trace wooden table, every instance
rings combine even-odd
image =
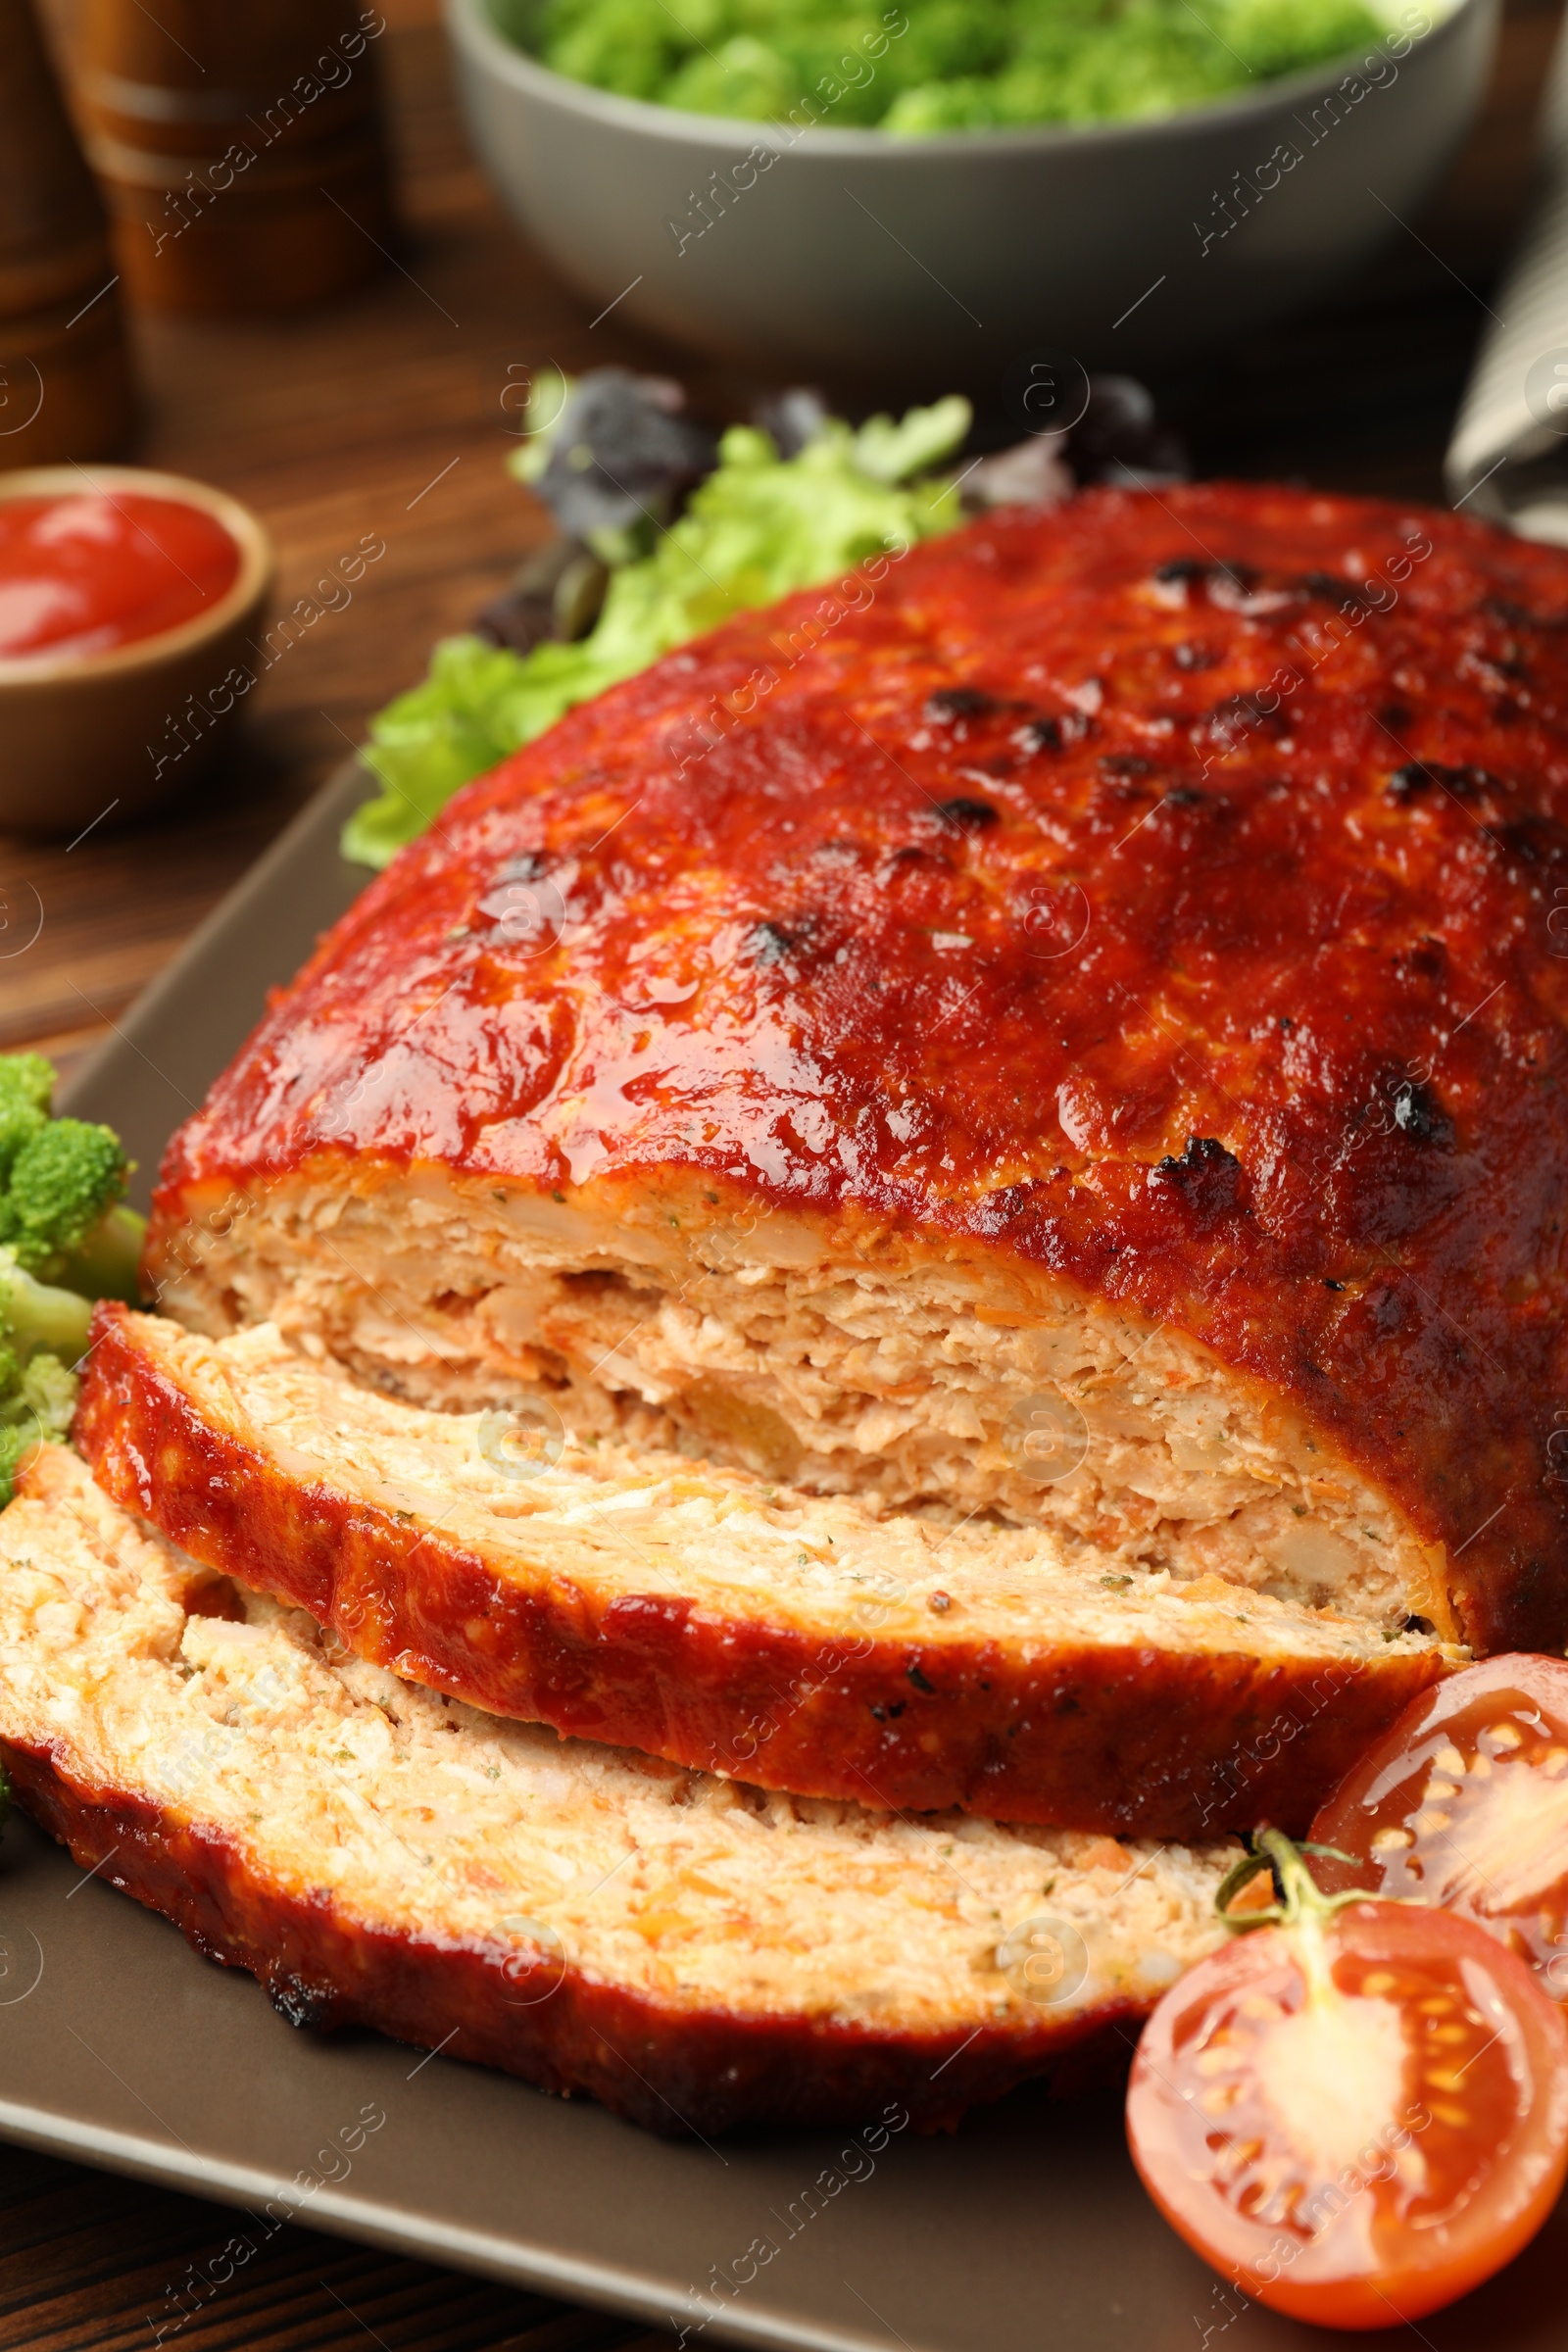
[[[276,662],[258,691],[251,738],[234,767],[181,808],[131,832],[106,822],[68,848],[0,840],[0,928],[30,883],[44,906],[42,933],[24,955],[0,963],[0,1050],[38,1044],[68,1069],[102,1037],[215,902],[361,736],[366,715],[417,674],[428,642],[466,623],[546,527],[540,512],[502,479],[509,368],[552,359],[569,370],[612,360],[681,371],[681,358],[590,314],[505,224],[468,157],[454,114],[435,0],[380,0],[392,27],[384,44],[407,237],[401,265],[326,315],[264,323],[189,324],[143,318],[136,329],[148,406],[136,458],[219,482],[258,509],[275,535],[285,608],[368,530],[387,544],[348,607],[326,615]],[[1428,215],[1336,305],[1157,387],[1164,412],[1188,433],[1200,471],[1294,475],[1331,486],[1438,499],[1442,453],[1494,275],[1528,194],[1531,122],[1556,23],[1556,0],[1510,0],[1497,71],[1483,121]],[[0,2350],[148,2345],[185,2276],[230,2234],[220,2208],[0,2148]],[[221,2347],[528,2347],[528,2352],[586,2352],[673,2339],[357,2248],[294,2228],[217,2302],[165,2340],[192,2352]],[[699,402],[717,416],[741,414],[760,386],[685,365]]]

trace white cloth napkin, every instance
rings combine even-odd
[[[1541,197],[1514,262],[1494,299],[1494,318],[1473,370],[1446,461],[1446,483],[1454,504],[1503,523],[1523,535],[1568,546],[1568,32],[1564,28],[1548,75],[1544,107]]]

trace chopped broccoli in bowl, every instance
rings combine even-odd
[[[808,124],[838,129],[879,128],[892,140],[1015,128],[1158,119],[1255,89],[1262,81],[1343,58],[1379,41],[1393,25],[1387,0],[906,0],[890,8],[852,0],[490,0],[490,14],[502,34],[558,74],[622,97],[736,121],[767,122],[790,135]]]
[[[144,1220],[122,1203],[128,1170],[120,1141],[107,1126],[50,1115],[55,1072],[43,1055],[0,1055],[0,1505],[9,1499],[18,1463],[35,1441],[65,1437],[74,1408],[76,1384],[73,1368],[86,1347],[91,1299],[108,1295],[133,1300]]]

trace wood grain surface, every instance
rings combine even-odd
[[[590,313],[506,225],[466,152],[454,110],[435,0],[380,0],[391,25],[383,50],[404,239],[372,283],[325,311],[291,318],[218,322],[137,317],[133,328],[146,404],[132,457],[220,483],[262,513],[281,555],[280,605],[288,606],[368,531],[387,544],[345,609],[327,614],[275,661],[256,694],[250,738],[229,768],[156,822],[117,831],[113,810],[71,846],[0,840],[0,1050],[38,1044],[69,1069],[106,1033],[209,908],[360,738],[368,713],[418,674],[431,640],[466,623],[547,528],[543,514],[505,480],[508,370],[548,360],[571,369],[614,360],[686,373],[699,406],[717,418],[743,414],[761,386],[700,368]],[[1165,413],[1188,433],[1200,471],[1303,478],[1329,486],[1439,499],[1443,451],[1486,304],[1530,189],[1530,132],[1557,19],[1556,0],[1509,0],[1498,66],[1484,117],[1433,208],[1336,304],[1156,387]],[[528,2352],[589,2352],[673,2341],[633,2327],[290,2229],[198,2309],[179,2282],[205,2271],[236,2227],[222,2209],[16,2151],[0,2150],[0,2352],[150,2345],[171,2310],[190,2315],[163,2339],[190,2352],[228,2347],[526,2347]],[[62,47],[70,49],[69,0],[55,0]]]
[[[342,2352],[378,2343],[388,2352],[653,2352],[673,2341],[605,2314],[579,2310],[288,2226],[248,2259],[223,2250],[243,2242],[245,2214],[0,2146],[0,2344],[10,2352],[145,2352],[158,2341],[185,2352]]]

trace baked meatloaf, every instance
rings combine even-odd
[[[200,1950],[258,1975],[293,2023],[365,2024],[452,2056],[495,2064],[555,2090],[582,2089],[656,2131],[709,2132],[744,2122],[817,2124],[887,2112],[931,2127],[1052,2067],[1072,2044],[1143,2013],[1177,1973],[1222,1938],[1212,1897],[1235,1849],[1131,1845],[1068,1831],[1009,1830],[956,1815],[906,1821],[841,1804],[803,1802],[478,1714],[354,1659],[308,1619],[211,1577],[101,1494],[73,1454],[41,1448],[0,1523],[0,1754],[25,1807],[99,1875],[174,1920]]]
[[[430,1412],[351,1383],[260,1325],[217,1343],[109,1303],[97,1309],[74,1435],[102,1488],[203,1563],[308,1611],[366,1658],[476,1705],[799,1793],[920,1810],[956,1805],[999,1818],[1189,1838],[1270,1820],[1298,1831],[1400,1703],[1459,1659],[1435,1640],[1288,1603],[1225,1581],[1109,1573],[1048,1527],[946,1526],[911,1512],[876,1515],[859,1496],[821,1496],[613,1439],[567,1440],[515,1459],[507,1416]]]
[[[146,1264],[161,1303],[208,1335],[267,1318],[396,1396],[457,1409],[549,1396],[574,1430],[710,1452],[812,1492],[1054,1529],[1114,1575],[1230,1581],[1394,1630],[1413,1619],[1471,1645],[1561,1648],[1568,1637],[1561,1238],[1567,1178],[1568,559],[1463,519],[1285,489],[1213,485],[1145,494],[1094,492],[1048,515],[1014,511],[718,631],[580,710],[462,795],[334,927],[168,1152]]]

